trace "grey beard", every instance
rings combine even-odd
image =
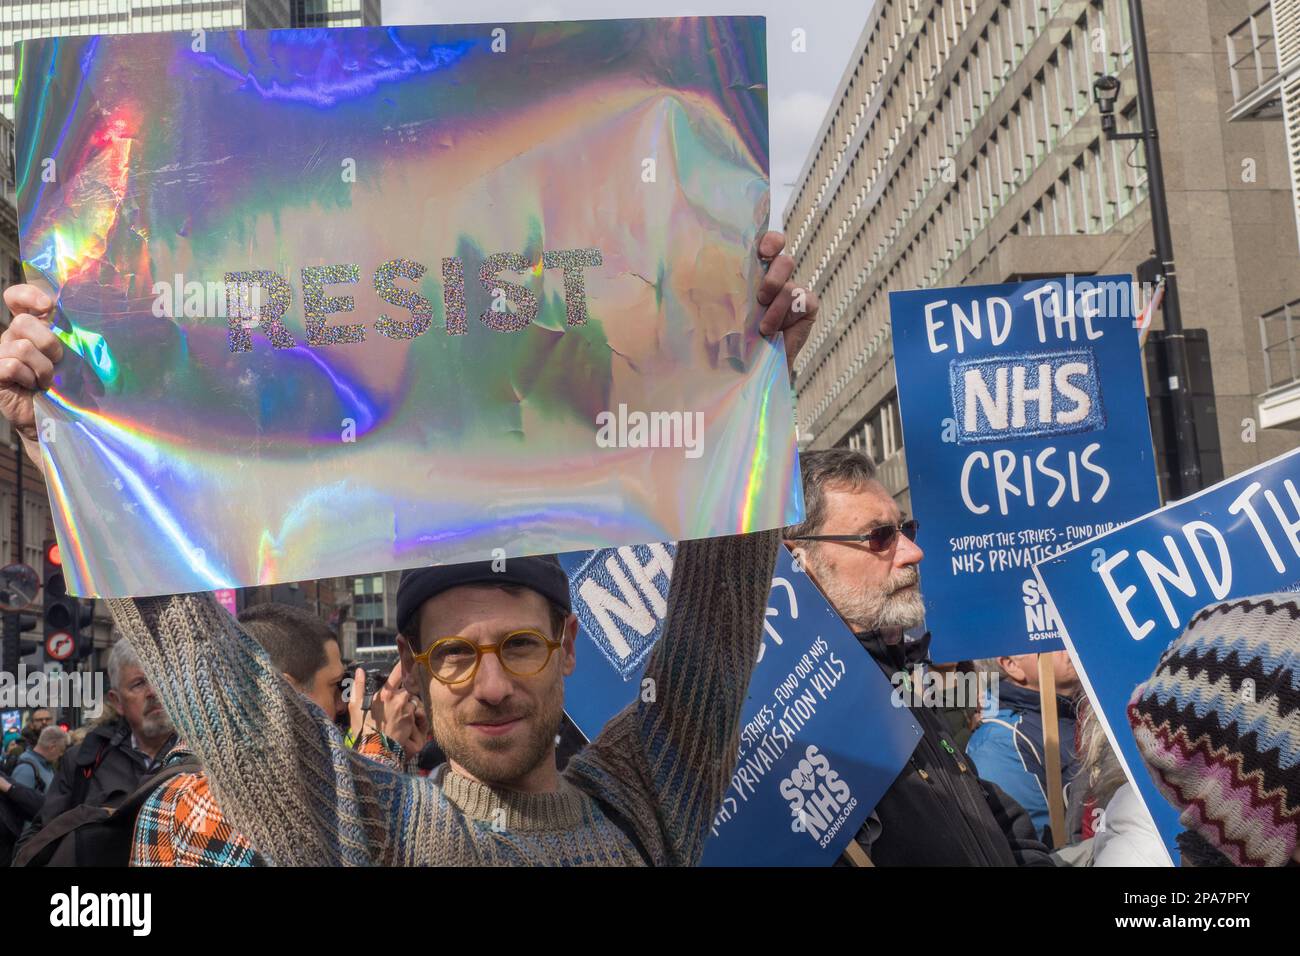
[[[885,600],[874,628],[900,628],[906,630],[922,625],[924,618],[924,607],[921,594],[915,587],[907,591],[889,595]]]
[[[811,570],[833,606],[849,626],[859,633],[885,628],[909,629],[920,625],[924,619],[924,604],[919,590],[914,587],[904,592],[898,589],[918,583],[919,575],[915,569],[910,568],[895,572],[891,577],[886,588],[875,592],[866,591],[860,586],[847,586],[830,582],[834,579],[814,563],[810,563]]]
[[[174,729],[169,717],[165,712],[155,716],[143,718],[141,724],[141,736],[153,739],[172,733]]]

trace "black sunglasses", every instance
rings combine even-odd
[[[884,525],[859,534],[841,534],[797,536],[786,540],[848,542],[865,543],[872,553],[881,553],[893,546],[900,531],[909,540],[915,542],[920,523],[914,519],[910,519],[898,525]]]

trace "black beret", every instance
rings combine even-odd
[[[427,600],[448,589],[469,584],[512,584],[529,588],[569,613],[572,609],[568,579],[557,557],[553,554],[450,565],[441,565],[406,570],[402,573],[397,591],[397,619],[399,633],[409,636],[416,636],[419,609]]]

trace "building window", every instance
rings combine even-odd
[[[41,500],[34,500],[34,496],[28,492],[23,499],[23,562],[38,570],[42,567],[43,551],[50,516],[48,504]]]

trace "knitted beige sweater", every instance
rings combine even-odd
[[[677,550],[663,635],[650,656],[645,675],[654,681],[656,699],[631,703],[567,766],[557,793],[524,794],[479,784],[443,766],[429,778],[405,775],[352,753],[324,713],[290,688],[259,646],[209,594],[111,600],[110,606],[182,738],[205,763],[215,798],[232,824],[275,865],[693,865],[697,862],[736,763],[740,715],[760,643],[779,531],[747,535],[682,542]]]

